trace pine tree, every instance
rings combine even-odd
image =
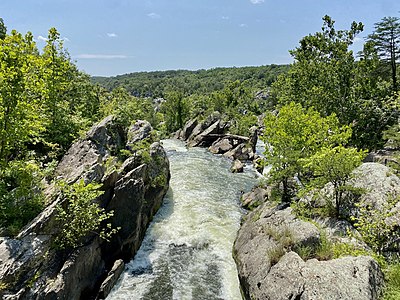
[[[398,91],[397,76],[397,64],[400,57],[400,19],[396,17],[385,17],[379,22],[375,23],[375,29],[373,33],[368,36],[368,40],[374,43],[375,48],[377,51],[379,56],[385,63],[389,63],[391,69],[392,85],[394,91]]]

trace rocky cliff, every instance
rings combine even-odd
[[[115,122],[114,118],[110,116],[92,128],[85,137],[74,143],[58,165],[56,172],[57,179],[62,179],[70,184],[82,179],[87,183],[92,182],[101,183],[104,194],[94,201],[107,211],[113,211],[114,215],[111,219],[112,228],[120,228],[110,241],[103,240],[95,233],[89,235],[85,238],[82,246],[73,249],[61,250],[54,247],[54,240],[61,233],[56,217],[56,206],[66,206],[65,199],[59,197],[53,184],[46,189],[49,203],[46,209],[15,238],[0,238],[0,274],[1,296],[6,299],[89,299],[98,293],[99,298],[105,297],[123,269],[123,261],[131,258],[139,248],[149,222],[160,206],[167,190],[170,176],[168,159],[160,143],[150,143],[152,127],[145,121],[139,121],[129,128],[128,132]],[[119,159],[121,150],[129,156],[124,162]]]

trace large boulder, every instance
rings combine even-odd
[[[353,181],[354,186],[365,190],[365,193],[361,197],[362,200],[379,207],[387,203],[389,198],[397,198],[400,194],[400,178],[394,174],[392,170],[388,167],[379,163],[364,163],[354,171],[356,177]]]
[[[121,149],[128,149],[144,139],[150,139],[151,127],[147,122],[139,121],[128,130],[129,135],[115,122],[113,117],[109,117],[90,129],[86,137],[73,144],[59,164],[56,171],[57,177],[71,183],[82,179],[88,182],[102,183],[104,194],[95,200],[99,205],[114,214],[110,221],[114,228],[120,227],[119,231],[112,237],[110,242],[100,239],[97,234],[90,234],[83,241],[83,245],[74,249],[60,250],[54,247],[55,238],[59,233],[60,229],[56,219],[56,207],[66,205],[65,200],[56,194],[49,197],[49,204],[43,212],[22,231],[15,239],[5,238],[0,239],[0,281],[3,285],[0,296],[11,299],[82,299],[92,297],[99,288],[102,280],[112,273],[114,278],[109,278],[102,291],[103,296],[111,288],[110,284],[116,281],[115,272],[111,272],[115,261],[120,259],[128,260],[136,253],[144,236],[147,226],[159,207],[167,190],[170,176],[168,159],[164,150],[159,143],[154,143],[147,149],[148,155],[143,161],[137,156],[130,157],[118,168],[119,163],[115,156]],[[55,191],[54,187],[50,186],[49,191]]]
[[[297,299],[301,300],[312,299],[378,299],[383,281],[383,276],[378,264],[370,257],[347,257],[326,261],[319,261],[315,259],[305,261],[292,250],[309,249],[313,252],[320,246],[322,239],[320,233],[320,228],[326,225],[329,236],[332,240],[343,241],[343,232],[347,230],[350,224],[339,221],[320,220],[313,223],[299,219],[288,205],[282,204],[277,206],[267,201],[247,215],[239,231],[234,244],[233,255],[237,265],[239,279],[245,299]]]
[[[265,299],[282,300],[293,299],[304,300],[308,299],[333,300],[344,300],[348,299],[367,300],[374,300],[379,298],[379,287],[383,282],[383,275],[376,261],[367,256],[351,257],[347,257],[326,261],[320,261],[313,259],[304,262],[296,252],[289,252],[282,257],[277,264],[273,266],[268,274],[258,283],[257,288],[251,291],[251,299]]]
[[[221,120],[217,120],[212,124],[204,130],[197,135],[193,137],[192,138],[188,143],[189,148],[190,147],[197,147],[199,146],[204,147],[208,147],[218,138],[214,136],[214,134],[218,134],[223,132],[224,124]]]
[[[233,149],[225,153],[224,152],[224,157],[226,157],[232,160],[236,160],[237,159],[243,161],[249,160],[253,160],[254,156],[254,153],[251,147],[248,147],[247,144],[242,143]]]

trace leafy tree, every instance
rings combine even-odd
[[[173,91],[166,94],[166,102],[163,104],[162,109],[165,115],[166,128],[170,132],[176,131],[180,128],[182,128],[187,118],[188,114],[188,107],[186,101],[183,96],[184,95],[180,92]]]
[[[37,73],[38,66],[40,63],[32,34],[28,33],[25,37],[13,30],[10,35],[5,36],[4,39],[0,39],[0,166],[6,164],[12,154],[20,153],[26,142],[27,142],[38,136],[44,128],[42,122],[41,115],[40,91],[43,86],[43,82]]]
[[[351,129],[347,126],[340,126],[338,119],[334,114],[327,117],[322,117],[313,108],[305,109],[299,104],[293,102],[281,107],[278,114],[268,113],[265,117],[264,122],[265,128],[262,134],[262,139],[268,146],[265,155],[266,163],[272,166],[269,180],[283,184],[283,196],[284,200],[288,200],[290,196],[289,189],[289,179],[297,174],[301,179],[302,175],[302,166],[300,159],[309,157],[314,154],[323,147],[329,147],[333,145],[345,143],[351,135]]]
[[[134,121],[141,119],[145,119],[152,123],[153,126],[157,125],[158,120],[156,115],[154,106],[151,100],[147,98],[138,98],[130,95],[124,88],[120,87],[116,88],[110,93],[105,91],[100,87],[96,87],[100,105],[100,116],[105,117],[109,115],[114,115],[121,124],[128,126]]]
[[[366,155],[366,151],[360,151],[354,148],[346,148],[341,145],[331,148],[324,147],[311,156],[302,160],[303,167],[310,170],[313,175],[313,179],[307,185],[307,189],[319,189],[323,187],[328,183],[331,183],[333,187],[333,193],[336,212],[336,218],[340,217],[345,206],[344,196],[346,192],[353,190],[348,185],[350,179],[353,178],[353,170],[361,164],[363,159]]]
[[[63,42],[58,31],[54,28],[50,28],[47,41],[41,57],[43,61],[42,72],[45,84],[44,93],[44,108],[46,119],[46,131],[44,135],[45,141],[57,144],[64,151],[77,136],[80,130],[88,125],[88,120],[83,117],[87,108],[92,109],[90,101],[95,100],[94,94],[91,91],[91,87],[86,84],[89,78],[78,71],[75,65],[71,63],[69,55],[65,50],[63,46]]]
[[[4,39],[6,35],[7,29],[2,18],[0,18],[0,39]]]
[[[42,176],[40,166],[32,159],[26,160],[13,160],[5,167],[1,168],[0,173],[0,228],[5,229],[8,234],[13,235],[17,234],[20,229],[30,221],[42,210],[44,203],[44,198],[41,191],[41,182]]]
[[[400,233],[398,230],[398,225],[395,220],[395,216],[398,211],[395,208],[399,201],[399,199],[391,196],[385,204],[380,207],[377,207],[367,203],[363,202],[357,204],[360,213],[356,216],[352,216],[352,220],[355,222],[355,226],[362,236],[364,241],[377,253],[382,254],[386,251],[390,250],[390,247],[400,240]]]
[[[391,71],[392,83],[392,87],[394,91],[398,91],[397,76],[397,64],[400,57],[400,19],[397,17],[385,17],[379,22],[375,23],[375,29],[372,34],[368,35],[368,41],[372,42],[377,51],[379,56],[385,63],[389,63]]]
[[[272,85],[272,94],[276,103],[282,105],[292,101],[300,103],[305,107],[313,107],[323,116],[327,116],[335,112],[341,124],[352,124],[353,134],[350,142],[356,147],[372,149],[382,146],[382,132],[396,120],[396,111],[386,104],[392,101],[388,93],[388,85],[379,75],[378,69],[380,64],[378,55],[375,50],[372,42],[368,42],[360,54],[360,60],[356,61],[353,54],[349,47],[353,42],[355,37],[363,28],[363,24],[354,22],[349,30],[335,30],[334,21],[329,17],[325,15],[322,31],[305,37],[300,42],[300,46],[290,52],[295,61],[288,73],[280,76],[278,80]]]
[[[62,197],[67,201],[66,209],[59,205],[57,208],[58,212],[57,219],[60,223],[62,229],[57,239],[56,243],[61,249],[78,247],[84,242],[84,238],[91,234],[97,234],[103,239],[108,240],[112,235],[116,233],[119,229],[112,228],[110,223],[106,224],[105,227],[101,227],[102,222],[110,218],[114,212],[107,212],[93,201],[104,192],[99,191],[100,185],[91,183],[85,185],[84,181],[80,180],[79,182],[69,185],[64,182],[59,182]]]
[[[313,107],[324,116],[335,113],[342,124],[348,124],[352,122],[353,118],[353,112],[356,105],[351,97],[351,90],[353,78],[353,72],[356,63],[353,55],[349,48],[357,34],[363,30],[363,25],[360,23],[353,22],[350,30],[336,30],[334,27],[334,22],[328,15],[323,18],[324,23],[322,27],[322,31],[305,37],[300,40],[300,46],[289,52],[296,59],[287,76],[281,76],[273,87],[273,92],[279,103],[284,104],[294,101],[300,103],[305,107]]]

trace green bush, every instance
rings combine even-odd
[[[109,240],[111,236],[117,232],[119,228],[112,228],[109,222],[105,226],[101,226],[103,222],[113,216],[113,212],[107,212],[93,201],[98,197],[104,193],[99,191],[100,185],[91,183],[85,185],[84,181],[80,180],[79,182],[69,185],[64,182],[60,182],[59,185],[62,197],[66,200],[67,204],[64,209],[60,204],[57,208],[57,219],[60,223],[61,231],[56,239],[56,246],[61,249],[72,248],[78,247],[82,245],[85,237],[91,234],[98,234],[102,239]]]
[[[388,266],[388,267],[385,271],[386,286],[385,287],[383,295],[382,300],[396,300],[400,299],[400,263],[398,262]]]
[[[44,199],[41,188],[41,182],[42,176],[39,165],[33,160],[24,161],[14,160],[7,165],[4,169],[0,170],[0,228],[6,229],[6,234],[12,235],[16,235],[22,227],[30,221],[43,209],[44,203]]]

